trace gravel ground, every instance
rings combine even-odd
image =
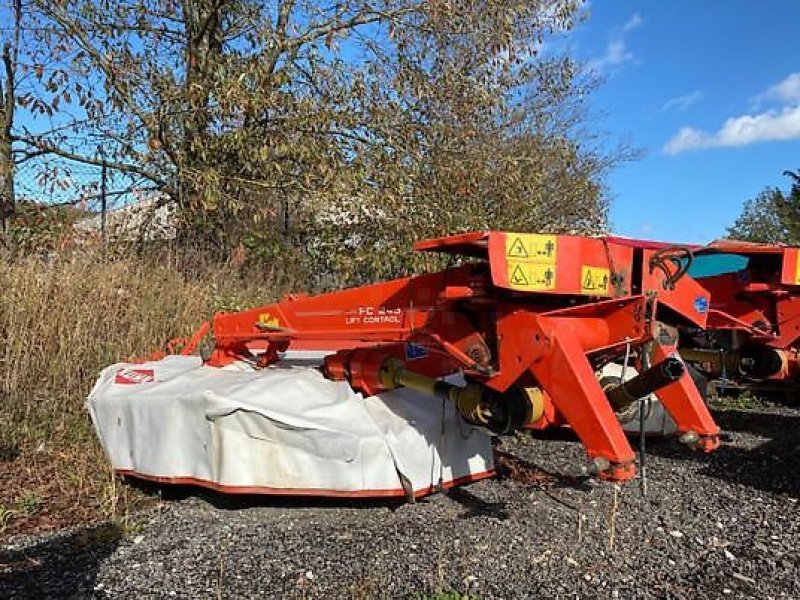
[[[573,477],[583,460],[583,450],[575,440],[518,438],[506,441],[502,447],[545,473],[528,484],[513,476],[484,481],[412,504],[318,502],[313,504],[271,499],[236,499],[196,493],[141,516],[142,525],[124,533],[113,525],[16,540],[0,552],[0,597],[287,597],[366,598],[379,597],[456,598],[456,592],[476,597],[611,598],[800,598],[800,409],[770,408],[756,411],[732,410],[718,412],[716,418],[732,439],[715,455],[696,455],[665,439],[648,442],[648,494],[644,498],[638,481],[619,486]]]

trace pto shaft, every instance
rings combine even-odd
[[[463,387],[407,370],[401,359],[389,358],[382,363],[380,371],[380,383],[387,389],[405,387],[422,393],[451,401],[465,420],[476,425],[484,426],[497,433],[509,433],[536,421],[542,416],[544,409],[543,393],[537,388],[514,388],[503,394],[499,394],[479,384],[470,383]]]
[[[681,349],[680,354],[684,360],[694,363],[700,363],[703,369],[716,377],[725,375],[736,376],[743,376],[755,379],[762,379],[776,375],[790,366],[790,361],[786,351],[765,346],[749,345],[728,352],[715,349]]]
[[[628,381],[606,388],[606,394],[615,411],[619,412],[624,410],[640,399],[678,380],[685,373],[685,364],[679,359],[672,356],[643,371]]]

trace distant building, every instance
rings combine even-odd
[[[131,241],[143,241],[172,240],[177,236],[177,230],[174,207],[171,203],[165,202],[165,196],[158,194],[153,194],[141,200],[107,211],[105,217],[106,237]],[[74,228],[78,234],[93,233],[100,234],[102,227],[102,214],[96,214],[92,216],[82,219],[75,223]]]

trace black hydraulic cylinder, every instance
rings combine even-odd
[[[661,362],[643,371],[633,378],[627,381],[606,389],[606,394],[612,405],[616,411],[623,410],[639,399],[678,380],[685,373],[685,365],[681,360],[675,357],[669,357]]]

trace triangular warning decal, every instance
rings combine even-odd
[[[510,278],[510,284],[520,286],[525,286],[529,285],[529,282],[520,266],[518,264],[513,271]]]
[[[583,284],[583,289],[590,289],[590,290],[595,288],[594,282],[591,269],[587,269],[585,274],[585,278]]]
[[[516,237],[508,248],[507,253],[507,257],[522,258],[527,258],[529,257],[528,253],[525,248],[523,241],[520,237]]]

